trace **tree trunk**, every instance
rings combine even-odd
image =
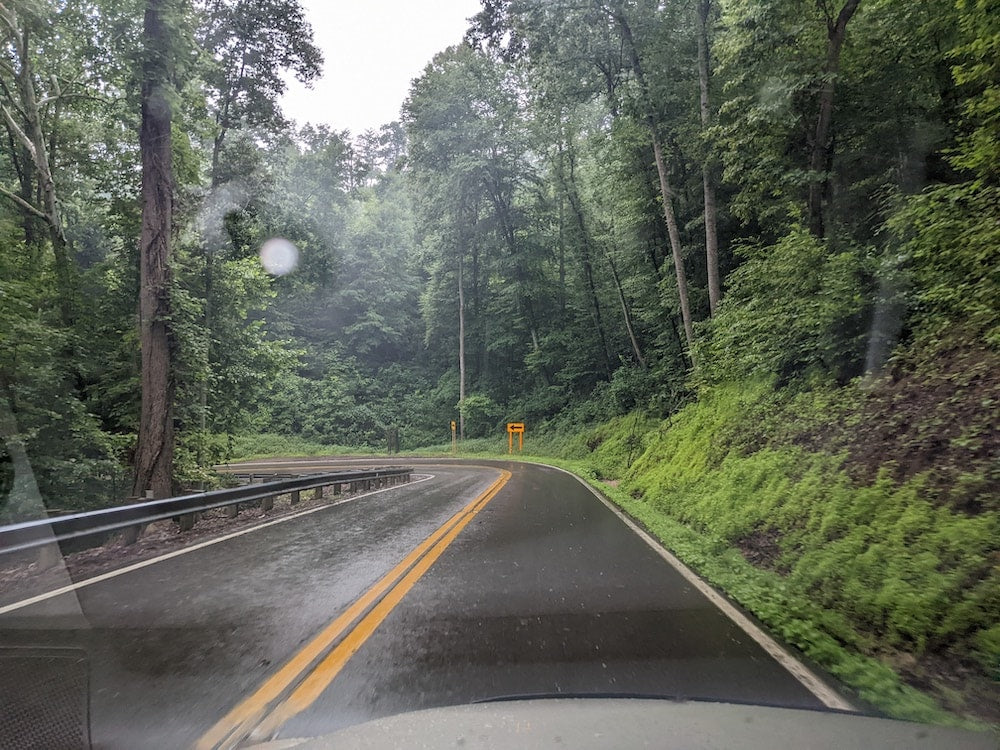
[[[581,235],[580,250],[579,255],[590,302],[591,310],[600,342],[603,355],[602,359],[607,376],[610,380],[613,371],[612,360],[603,323],[600,302],[597,292],[594,278],[591,248],[582,207],[576,190],[574,156],[570,151],[568,155],[569,165],[569,174],[568,181],[562,169],[559,175],[563,185],[563,189],[574,216]]]
[[[561,193],[558,197],[558,267],[559,289],[559,308],[560,314],[565,315],[567,302],[566,273],[565,254],[565,240],[564,197]]]
[[[197,465],[203,469],[206,455],[208,416],[209,376],[212,366],[212,327],[213,323],[212,312],[213,276],[213,254],[204,241],[201,246],[204,253],[204,287],[203,326],[205,341],[205,371],[200,385],[199,404],[199,419],[200,433],[198,447]]]
[[[458,275],[459,319],[459,357],[460,379],[459,388],[460,392],[459,409],[459,438],[464,440],[464,415],[466,387],[465,337],[465,306],[463,276],[463,260],[460,253],[458,260]]]
[[[643,356],[633,327],[630,310],[622,287],[615,263],[609,252],[605,249],[604,253],[610,268],[613,281],[617,292],[623,315],[625,327],[637,362],[642,369],[646,369],[646,362]]]
[[[839,71],[841,51],[845,37],[847,24],[858,8],[860,0],[847,0],[836,19],[827,18],[828,35],[827,54],[817,116],[817,122],[810,160],[810,178],[807,203],[810,233],[821,239],[825,233],[823,205],[829,182],[828,172],[831,159],[830,135],[835,87],[835,79]]]
[[[680,309],[685,335],[687,348],[693,360],[694,335],[681,244],[678,227],[672,204],[672,191],[670,187],[659,138],[654,124],[650,121],[650,128],[653,141],[654,158],[657,166],[665,220],[669,235],[676,276]]]
[[[171,495],[174,442],[173,413],[172,333],[170,327],[170,248],[172,209],[171,107],[168,90],[170,79],[168,64],[169,34],[164,18],[167,0],[147,0],[144,21],[145,58],[142,67],[142,92],[140,143],[142,169],[142,221],[140,243],[140,286],[141,410],[133,489],[133,496],[143,496],[149,489],[157,499]]]
[[[645,114],[644,118],[651,137],[659,183],[665,221],[667,226],[676,275],[680,308],[689,355],[693,358],[693,349],[694,335],[679,231],[672,203],[673,192],[669,183],[669,178],[647,84],[637,47],[623,10],[619,9],[612,14],[620,29],[640,90]]]
[[[707,152],[702,163],[707,274],[710,314],[715,315],[721,296],[721,290],[719,273],[716,199],[712,173],[711,154]],[[708,36],[708,23],[711,10],[711,0],[697,0],[698,10],[698,64],[700,95],[700,112],[703,135],[707,133],[711,118],[709,94],[710,64],[710,52]]]
[[[21,28],[13,11],[0,5],[4,23],[11,30],[11,46],[20,65],[15,76],[18,100],[12,110],[0,103],[0,110],[11,139],[16,140],[30,159],[33,169],[37,194],[31,195],[32,180],[25,175],[21,178],[22,196],[3,190],[3,194],[19,206],[26,215],[26,222],[31,222],[31,217],[42,219],[47,227],[54,259],[54,270],[59,293],[59,303],[62,320],[67,325],[71,323],[74,293],[68,243],[65,235],[45,136],[35,86],[35,77],[31,61],[31,38],[27,28]],[[16,122],[15,113],[20,114],[22,123]],[[30,239],[30,231],[25,235]]]

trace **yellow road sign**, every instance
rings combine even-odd
[[[508,441],[508,452],[513,453],[513,435],[518,434],[518,443],[519,451],[523,451],[523,437],[525,430],[525,424],[522,422],[513,422],[507,423]]]

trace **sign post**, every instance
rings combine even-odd
[[[451,423],[452,449],[453,454],[457,453],[457,428],[456,421],[452,420]]]
[[[523,435],[525,431],[525,424],[521,422],[507,423],[508,441],[508,452],[509,454],[513,453],[513,438],[514,434],[518,434],[518,448],[519,452],[523,451]]]

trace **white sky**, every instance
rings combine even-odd
[[[281,102],[284,115],[300,123],[327,124],[338,130],[348,129],[355,135],[398,119],[401,106],[408,93],[411,80],[417,77],[436,53],[460,41],[468,25],[467,19],[480,11],[480,0],[300,0],[313,29],[315,42],[324,54],[323,76],[309,90],[293,78]]]

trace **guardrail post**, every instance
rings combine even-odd
[[[224,516],[227,518],[233,518],[237,517],[239,508],[239,503],[233,503],[224,507]]]
[[[178,527],[181,532],[190,531],[194,526],[196,519],[196,514],[192,513],[183,514],[178,517]]]
[[[342,485],[339,481],[332,484],[333,491],[332,489],[333,495],[340,495],[342,491]]]
[[[261,501],[261,510],[265,513],[273,509],[275,497],[274,495],[270,495],[265,497]]]
[[[301,498],[299,490],[296,490],[291,493],[290,498],[290,504],[294,505],[295,504],[299,503]]]
[[[130,527],[123,530],[120,536],[122,543],[126,546],[130,546],[138,541],[145,524],[138,524]],[[126,505],[136,504],[144,499],[142,496],[130,496],[126,498]],[[145,492],[145,499],[153,499],[153,493],[150,489]]]
[[[45,545],[39,549],[36,558],[36,564],[40,570],[47,570],[55,567],[62,558],[60,546],[55,540],[50,543]]]

